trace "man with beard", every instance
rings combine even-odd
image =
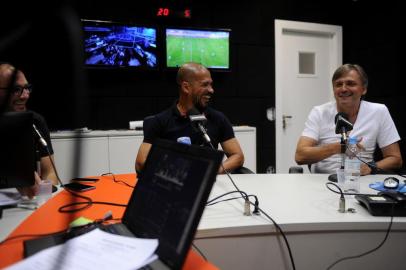
[[[38,151],[40,164],[39,173],[41,178],[51,180],[54,185],[58,184],[58,179],[52,165],[51,159],[54,160],[54,155],[48,127],[43,116],[33,111],[27,110],[27,103],[30,97],[32,91],[32,87],[28,82],[23,72],[17,69],[10,64],[1,62],[0,65],[0,91],[8,91],[7,98],[5,95],[0,93],[0,104],[4,111],[15,112],[22,112],[27,111],[33,113],[33,121],[39,131],[47,143],[49,149],[46,149],[37,143],[36,148]]]
[[[364,101],[362,97],[367,93],[368,81],[367,75],[361,66],[352,64],[345,64],[337,69],[333,75],[332,82],[335,102],[329,102],[319,106],[314,107],[310,113],[303,132],[298,142],[296,152],[295,159],[298,164],[313,164],[312,171],[319,173],[334,173],[336,169],[340,167],[341,163],[341,148],[340,139],[341,135],[335,133],[335,117],[338,112],[345,113],[348,117],[349,122],[353,123],[353,128],[347,135],[352,137],[356,137],[358,141],[357,145],[360,151],[359,158],[375,166],[368,166],[365,164],[361,164],[360,175],[365,175],[374,173],[373,168],[377,168],[385,170],[396,169],[402,167],[402,159],[398,142],[400,138],[394,123],[386,106],[381,104]],[[384,158],[374,164],[373,155],[377,144],[380,149]]]
[[[185,63],[179,69],[177,75],[177,83],[179,87],[179,99],[175,101],[171,107],[164,111],[151,117],[147,117],[144,121],[144,139],[139,149],[135,164],[136,171],[141,171],[143,167],[151,146],[156,138],[178,141],[179,138],[186,137],[190,137],[191,144],[211,147],[205,141],[202,135],[192,124],[188,116],[190,110],[196,110],[207,118],[206,128],[208,136],[210,137],[212,145],[217,149],[219,142],[227,157],[220,168],[218,173],[224,173],[224,169],[230,172],[241,167],[244,162],[244,157],[238,141],[235,137],[231,124],[224,114],[208,106],[210,100],[214,92],[212,85],[213,82],[209,70],[200,64],[194,63]]]

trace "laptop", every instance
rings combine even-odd
[[[122,223],[102,226],[100,229],[122,235],[133,236],[141,238],[156,238],[160,241],[157,250],[158,259],[150,264],[146,269],[181,269],[191,245],[198,225],[221,163],[224,153],[217,150],[163,140],[156,140],[152,145],[143,170],[139,176],[137,185],[132,194],[123,216]],[[24,241],[24,255],[29,256],[43,249],[67,241],[63,235],[54,236]]]

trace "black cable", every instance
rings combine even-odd
[[[288,241],[286,236],[282,229],[271,217],[271,216],[266,213],[266,212],[256,205],[254,203],[250,202],[250,204],[251,204],[255,207],[271,221],[278,230],[282,236],[284,240],[286,246],[288,250],[290,261],[291,261],[292,269],[295,270],[295,265],[292,252]]]
[[[205,261],[208,261],[207,258],[201,250],[192,242],[192,245],[195,250],[202,256]]]
[[[336,183],[330,182],[326,182],[326,185],[327,189],[328,189],[333,192],[337,194],[344,195],[363,195],[367,196],[374,195],[376,194],[359,193],[355,193],[343,192],[341,188]],[[329,187],[331,185],[332,185],[336,187],[336,188],[340,190],[338,191],[334,190]]]
[[[224,196],[235,193],[241,193],[239,194],[243,193],[245,198],[248,198],[249,197],[245,192],[241,191],[232,191],[225,193],[214,198],[208,201],[207,200],[207,204],[209,204],[218,199]],[[240,196],[239,198],[241,198]]]
[[[72,230],[79,228],[81,228],[92,225],[93,224],[100,224],[108,220],[120,220],[120,218],[113,219],[111,215],[108,216],[103,218],[95,220],[92,222],[81,226],[69,227],[66,229],[65,229],[55,232],[43,234],[28,234],[18,235],[11,237],[7,238],[0,242],[0,245],[2,245],[9,241],[14,240],[19,238],[32,237],[43,237],[60,234],[63,233],[68,233]]]
[[[231,198],[225,199],[218,201],[214,202],[213,203],[214,199],[210,201],[212,202],[207,202],[206,206],[209,206],[217,204],[223,202],[239,199],[241,199],[241,197],[233,197]],[[255,195],[248,195],[248,197],[255,197]],[[227,195],[225,194],[221,195],[223,196]]]
[[[19,238],[32,237],[37,237],[48,236],[57,234],[61,233],[66,232],[66,229],[59,231],[50,233],[42,234],[28,234],[18,235],[11,237],[9,237],[0,242],[0,245],[2,245],[9,241],[14,240]]]
[[[84,202],[75,202],[71,203],[61,206],[58,210],[58,212],[63,213],[71,213],[84,210],[90,207],[94,204],[102,204],[116,206],[126,207],[128,205],[114,203],[104,202],[93,201],[90,197],[84,196],[70,190],[62,186],[68,192],[74,196],[87,200]],[[112,175],[113,177],[113,181],[116,183],[124,184],[132,188],[134,188],[134,187],[121,180],[116,180],[114,174],[112,173],[106,173],[101,175],[101,176]],[[74,207],[76,206],[82,206],[80,207]]]
[[[327,267],[327,270],[331,269],[336,265],[341,262],[347,260],[358,258],[365,256],[374,252],[383,246],[387,239],[391,230],[392,224],[393,224],[394,210],[394,205],[396,204],[392,204],[392,211],[388,228],[387,227],[386,233],[384,238],[378,246],[372,249],[357,255],[356,255],[345,257],[342,258],[337,260]]]
[[[90,207],[95,204],[107,205],[123,207],[127,207],[127,204],[121,204],[109,202],[93,201],[88,201],[86,202],[76,202],[65,205],[60,207],[58,210],[61,213],[71,213],[83,210]],[[79,208],[69,209],[65,209],[67,208],[76,206],[78,205],[84,205],[83,207]]]
[[[267,218],[271,220],[271,221],[279,231],[281,234],[284,240],[287,247],[289,253],[289,257],[292,265],[292,269],[296,270],[292,252],[288,241],[285,234],[284,233],[278,224],[264,211],[258,206],[258,200],[254,203],[252,203],[246,195],[244,198],[243,194],[233,180],[229,173],[225,168],[222,162],[221,165],[224,171],[237,191],[241,194],[241,196],[245,201],[245,203],[248,203],[253,205],[258,213],[260,212],[264,214]],[[210,141],[209,140],[209,144],[213,150],[216,150]]]
[[[116,183],[123,184],[129,187],[134,188],[136,187],[131,185],[130,185],[124,181],[120,180],[116,180],[115,175],[113,173],[109,172],[110,173],[104,173],[100,175],[102,176],[106,176],[111,175],[113,177],[113,181]]]

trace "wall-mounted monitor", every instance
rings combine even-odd
[[[85,58],[85,65],[88,67],[134,67],[148,69],[158,69],[157,28],[137,25],[136,24],[112,22],[108,21],[82,20],[82,24],[84,36]]]
[[[165,32],[166,58],[166,67],[171,68],[180,66],[186,62],[196,62],[202,64],[208,68],[220,70],[230,70],[230,30],[218,29],[197,29],[167,28]]]

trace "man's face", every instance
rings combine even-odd
[[[338,107],[345,107],[345,108],[358,106],[362,96],[366,94],[367,90],[363,85],[359,75],[357,71],[351,69],[351,71],[339,78],[333,82],[333,88],[334,94]]]
[[[214,92],[214,90],[212,86],[213,82],[209,71],[208,70],[204,70],[196,74],[195,80],[189,83],[190,87],[190,92],[193,104],[195,107],[201,110],[207,107]]]
[[[30,96],[30,91],[24,88],[28,86],[28,83],[23,73],[19,71],[16,77],[16,81],[13,89],[11,89],[10,97],[8,105],[8,109],[11,111],[25,111],[26,109],[26,104]],[[20,92],[15,92],[12,90],[16,87],[21,87],[24,89],[19,93]]]

